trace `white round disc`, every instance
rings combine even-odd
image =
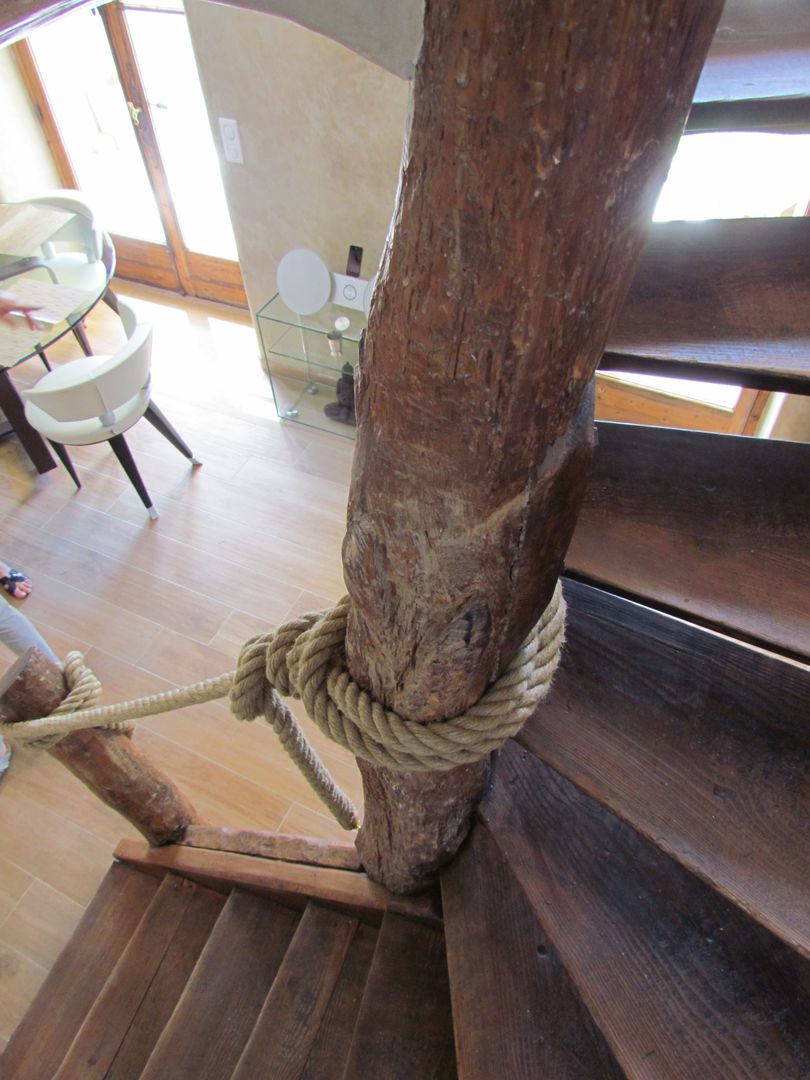
[[[328,301],[332,290],[332,277],[326,265],[319,255],[307,249],[294,249],[283,256],[277,268],[277,287],[282,300],[291,310],[301,315],[313,314],[322,308]]]

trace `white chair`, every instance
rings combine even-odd
[[[99,225],[92,208],[80,192],[70,189],[55,189],[20,201],[20,205],[31,205],[67,211],[75,215],[41,246],[42,256],[31,260],[30,270],[42,269],[51,280],[60,284],[98,294],[106,282],[110,281],[115,265],[115,254],[111,242]],[[78,324],[72,330],[86,355],[91,355],[92,351],[82,325]],[[103,300],[117,312],[118,299],[108,285],[104,293]]]
[[[64,445],[87,445],[108,441],[152,518],[158,517],[123,434],[143,416],[195,466],[202,464],[150,398],[150,370],[152,331],[150,324],[138,323],[135,313],[127,304],[119,302],[119,311],[127,337],[126,343],[112,356],[85,356],[64,364],[45,375],[33,388],[21,391],[27,420],[44,437],[49,440],[77,486],[81,485]]]

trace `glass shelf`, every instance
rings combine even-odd
[[[256,314],[264,358],[278,415],[282,419],[334,432],[345,437],[354,438],[353,378],[359,357],[359,343],[366,321],[363,313],[329,303],[313,315],[302,316],[291,311],[277,294]],[[338,332],[335,325],[338,320],[348,320],[348,328]]]

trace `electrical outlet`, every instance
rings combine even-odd
[[[225,161],[238,164],[244,164],[237,120],[219,117],[219,124]]]

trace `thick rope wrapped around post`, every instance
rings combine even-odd
[[[327,612],[308,614],[281,626],[276,632],[249,639],[241,651],[236,671],[185,687],[120,704],[90,708],[80,707],[98,695],[98,682],[77,653],[70,653],[64,671],[72,692],[51,716],[15,724],[0,724],[0,734],[15,741],[42,745],[67,733],[89,727],[120,728],[131,720],[219,698],[230,692],[230,706],[235,718],[249,721],[261,716],[273,727],[285,749],[315,791],[346,829],[357,826],[357,815],[350,801],[332,780],[281,697],[301,698],[310,717],[324,734],[359,757],[398,771],[445,770],[483,758],[517,732],[548,691],[559,660],[564,634],[565,604],[559,582],[548,606],[503,674],[466,713],[451,719],[425,723],[404,719],[378,702],[352,680],[345,663],[345,634],[350,601],[347,596]]]

